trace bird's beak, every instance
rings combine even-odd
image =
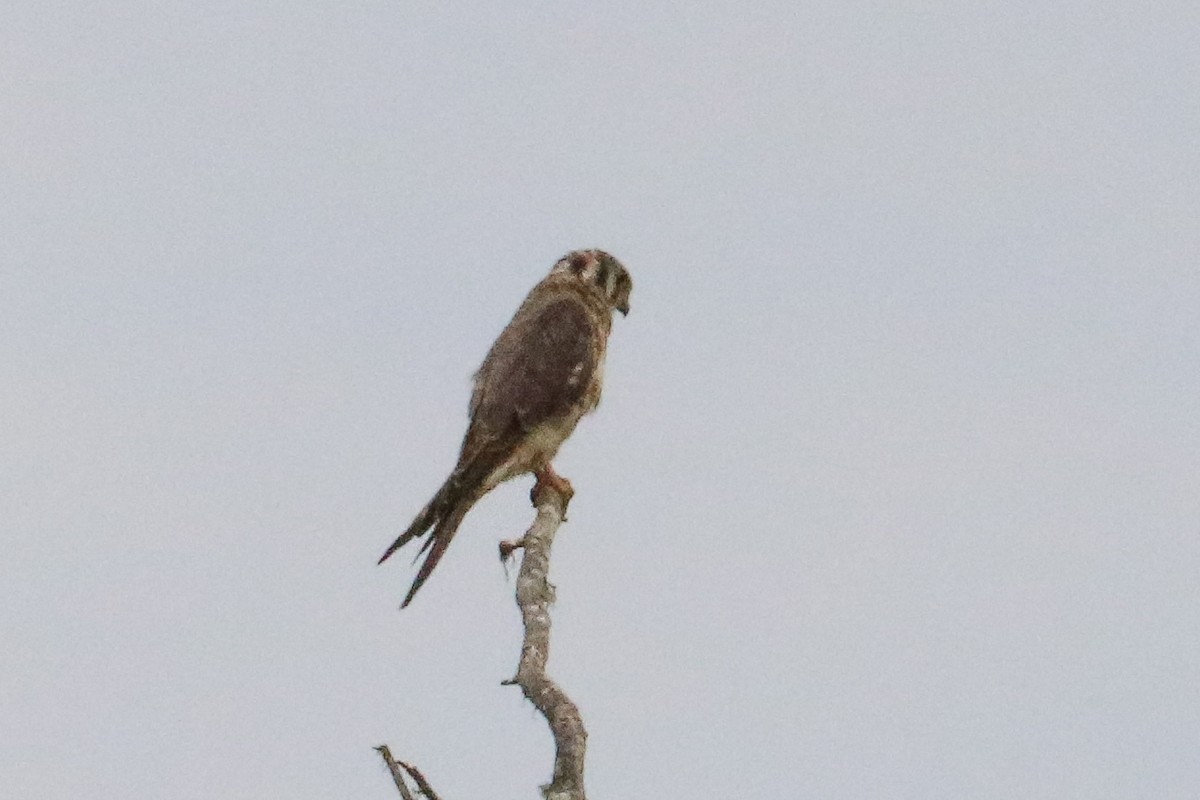
[[[616,310],[620,312],[623,316],[627,316],[629,312],[630,308],[628,302],[626,302],[616,307]]]

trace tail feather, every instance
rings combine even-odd
[[[408,606],[417,592],[428,578],[443,556],[465,516],[478,499],[478,495],[471,494],[461,498],[450,511],[439,520],[430,537],[422,547],[421,552],[428,551],[408,592],[400,607],[402,609]]]
[[[401,608],[406,607],[437,565],[466,514],[486,492],[483,488],[485,478],[494,468],[493,459],[477,457],[458,466],[413,522],[387,549],[377,563],[381,564],[396,551],[414,539],[423,536],[432,528],[432,533],[417,553],[418,558],[428,550]]]
[[[452,474],[406,530],[390,545],[376,563],[381,565],[396,551],[412,540],[424,535],[426,531],[437,524],[453,506],[456,499],[461,492],[457,474]]]

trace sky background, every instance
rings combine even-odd
[[[551,566],[558,592],[550,672],[581,706],[589,729],[588,786],[593,798],[1196,798],[1200,793],[1200,18],[1195,2],[759,3],[23,2],[6,9],[0,45],[0,783],[13,799],[396,798],[375,744],[420,765],[445,798],[532,798],[551,770],[550,734],[508,679],[519,655],[519,618],[494,545],[529,525],[528,478],[499,488],[473,511],[432,579],[405,614],[396,611],[414,572],[406,558],[374,563],[446,476],[464,431],[471,373],[529,288],[570,248],[603,246],[635,277],[631,315],[614,323],[604,400],[555,462],[578,490]]]

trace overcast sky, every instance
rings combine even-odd
[[[464,429],[471,374],[528,289],[570,248],[603,246],[635,277],[631,315],[614,323],[604,400],[555,462],[578,490],[551,567],[558,594],[550,672],[581,705],[589,730],[588,787],[593,798],[1196,798],[1200,788],[1200,18],[1195,2],[691,3],[117,2],[17,3],[7,9],[0,37],[0,783],[13,799],[396,798],[373,745],[421,765],[445,798],[535,798],[553,757],[546,726],[512,686],[520,624],[495,545],[529,524],[528,478],[506,485],[477,506],[413,607],[396,610],[414,573],[408,558],[374,562],[447,475]]]

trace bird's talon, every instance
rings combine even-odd
[[[543,496],[546,491],[554,492],[561,497],[563,510],[563,521],[566,522],[566,509],[575,492],[569,480],[556,473],[551,465],[547,465],[542,470],[535,472],[536,482],[530,493],[531,503],[536,507],[541,505],[543,501]]]

